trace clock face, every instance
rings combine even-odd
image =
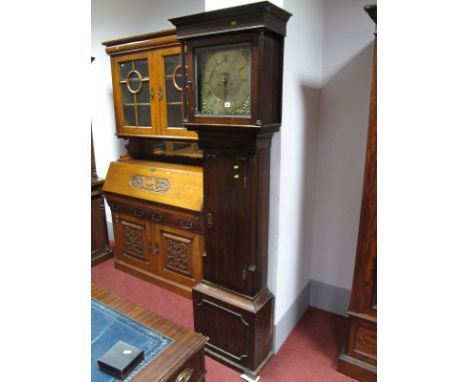
[[[205,48],[199,48],[196,52],[197,84],[197,108],[198,114],[207,115],[250,116],[251,80],[251,49],[250,44],[233,45]]]

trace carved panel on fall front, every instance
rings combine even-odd
[[[131,177],[129,183],[132,188],[163,194],[165,193],[170,189],[170,184],[169,179],[150,176],[136,174]]]

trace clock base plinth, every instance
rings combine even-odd
[[[265,364],[273,356],[272,349],[273,312],[274,297],[266,287],[253,298],[237,294],[209,283],[203,282],[193,288],[192,293],[194,316],[195,330],[210,338],[205,347],[206,353],[227,366],[239,370],[252,377],[256,377]]]

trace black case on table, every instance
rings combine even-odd
[[[143,350],[119,340],[117,343],[98,359],[98,365],[100,369],[120,379],[124,379],[144,358],[144,354]]]

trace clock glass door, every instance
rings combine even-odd
[[[195,54],[197,98],[196,101],[196,114],[201,115],[228,116],[249,117],[251,113],[251,44],[247,43],[201,48],[196,49]]]

